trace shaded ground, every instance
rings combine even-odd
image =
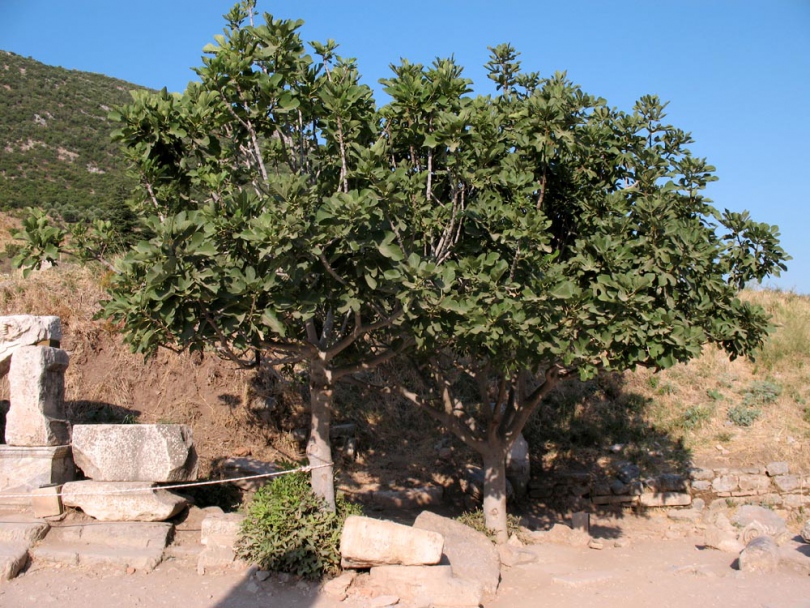
[[[763,607],[774,608],[810,608],[810,551],[794,540],[785,545],[789,559],[776,573],[742,573],[734,568],[735,555],[702,548],[702,539],[697,528],[659,516],[647,517],[604,518],[593,521],[594,536],[603,540],[602,550],[553,544],[533,545],[529,547],[538,557],[537,563],[504,570],[498,596],[485,602],[485,608],[579,608],[586,606],[625,608],[652,606],[659,608]],[[316,584],[276,575],[259,582],[248,571],[201,576],[195,573],[193,558],[179,552],[149,574],[102,570],[90,572],[69,568],[55,569],[32,567],[21,577],[0,585],[0,607],[57,606],[61,608],[86,608],[90,606],[113,606],[124,608],[187,606],[198,608],[250,608],[267,606],[297,608],[363,608],[360,600],[335,601],[320,594]]]

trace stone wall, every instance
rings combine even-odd
[[[589,506],[658,507],[689,506],[694,498],[700,498],[707,504],[719,499],[732,499],[738,504],[756,504],[789,510],[797,509],[810,503],[810,475],[791,472],[787,462],[773,462],[763,466],[739,468],[691,468],[688,474],[666,473],[653,476],[644,476],[636,465],[625,463],[610,473],[562,470],[546,472],[529,482],[529,497],[557,506],[581,509]]]

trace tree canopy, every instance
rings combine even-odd
[[[275,363],[303,361],[309,366],[313,413],[310,460],[329,470],[328,428],[333,382],[397,357],[422,375],[421,383],[396,387],[483,455],[487,473],[485,509],[489,526],[505,531],[504,457],[538,402],[564,377],[590,377],[602,369],[665,368],[697,356],[706,343],[716,344],[732,357],[754,353],[768,333],[765,311],[741,301],[736,294],[748,282],[785,269],[776,227],[753,222],[746,213],[720,212],[703,193],[715,169],[689,152],[690,134],[665,123],[664,102],[646,95],[628,113],[584,92],[561,72],[547,77],[522,71],[517,53],[509,44],[495,47],[487,67],[498,93],[478,96],[453,59],[437,59],[430,67],[401,61],[382,83],[391,100],[377,109],[370,88],[361,83],[356,62],[337,56],[335,42],[311,43],[314,59],[298,34],[302,22],[277,20],[266,13],[261,25],[253,25],[253,2],[245,1],[226,14],[227,30],[206,48],[199,79],[181,95],[140,93],[116,114],[119,140],[140,179],[141,213],[152,237],[121,258],[103,314],[120,323],[135,350],[148,353],[158,346],[214,350],[247,366],[263,357]]]

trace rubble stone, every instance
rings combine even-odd
[[[773,477],[773,482],[781,492],[790,492],[800,487],[801,483],[799,476],[786,474]]]
[[[70,427],[65,417],[64,404],[64,373],[70,361],[66,351],[45,346],[20,346],[14,352],[9,371],[9,393],[11,397],[10,409],[6,416],[5,439],[8,445],[29,447],[66,445],[70,443]]]
[[[340,548],[343,567],[362,568],[383,565],[435,565],[441,561],[444,539],[442,535],[432,531],[415,528],[394,523],[360,516],[351,516],[346,519],[341,537]]]
[[[766,469],[767,475],[772,477],[780,475],[787,475],[789,472],[789,466],[787,462],[778,461],[780,462],[771,462],[766,465]]]
[[[198,464],[190,426],[177,424],[149,424],[127,425],[104,424],[100,425],[75,425],[73,431],[73,453],[76,464],[89,478],[98,481],[138,481],[161,482],[193,481],[197,478]]]
[[[771,572],[777,569],[780,560],[779,549],[775,541],[771,538],[767,536],[761,536],[753,539],[749,542],[741,552],[738,561],[740,570],[744,572]]]

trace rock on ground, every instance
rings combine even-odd
[[[444,541],[442,535],[434,532],[361,516],[351,516],[346,519],[341,537],[340,548],[343,567],[362,568],[383,565],[432,565],[440,563]]]
[[[448,563],[456,577],[481,582],[486,593],[495,593],[500,579],[500,560],[497,549],[485,535],[457,521],[424,510],[414,522],[414,527],[439,533],[444,537],[443,563]]]
[[[777,543],[771,538],[767,536],[760,536],[751,540],[741,552],[739,558],[739,569],[744,572],[772,572],[777,569],[780,559],[780,553]]]
[[[179,513],[188,504],[185,499],[169,491],[160,489],[148,482],[114,482],[80,481],[67,483],[62,487],[62,500],[64,505],[79,508],[88,515],[102,521],[132,521],[155,522],[164,521]]]

